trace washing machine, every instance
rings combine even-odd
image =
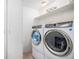
[[[44,59],[44,51],[43,47],[44,49],[43,38],[43,30],[42,25],[35,25],[37,26],[32,26],[32,54],[35,59],[41,59],[39,58]]]
[[[44,50],[45,54],[43,55],[45,55],[45,59],[74,59],[74,51],[73,47],[74,43],[73,40],[74,42],[74,32],[73,25],[73,21],[70,21],[66,22],[52,24],[45,24],[44,31],[44,36],[43,40],[44,44]]]

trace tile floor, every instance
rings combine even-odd
[[[32,53],[26,53],[28,54],[24,53],[23,55],[23,59],[35,59],[32,57]]]

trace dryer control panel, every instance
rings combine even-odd
[[[54,24],[45,24],[45,28],[61,28],[68,27],[72,27],[73,23],[73,21],[69,21],[69,22],[58,23]]]

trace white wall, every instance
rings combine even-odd
[[[32,47],[31,43],[32,45],[31,38],[32,26],[34,18],[34,17],[38,16],[38,11],[29,7],[25,6],[23,6],[23,46],[24,48],[23,49],[24,53],[31,52]]]
[[[6,39],[6,44],[5,42],[6,46],[6,54],[5,59],[22,59],[23,50],[21,49],[23,48],[22,45],[22,1],[20,0],[6,0],[6,14],[5,12],[6,16],[5,22],[6,20],[5,25],[5,33],[6,37],[5,35]]]

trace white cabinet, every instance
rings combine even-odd
[[[63,7],[71,3],[73,3],[73,0],[49,0],[48,4],[44,6],[39,9],[40,15],[47,14],[45,13],[51,12],[55,10]]]

